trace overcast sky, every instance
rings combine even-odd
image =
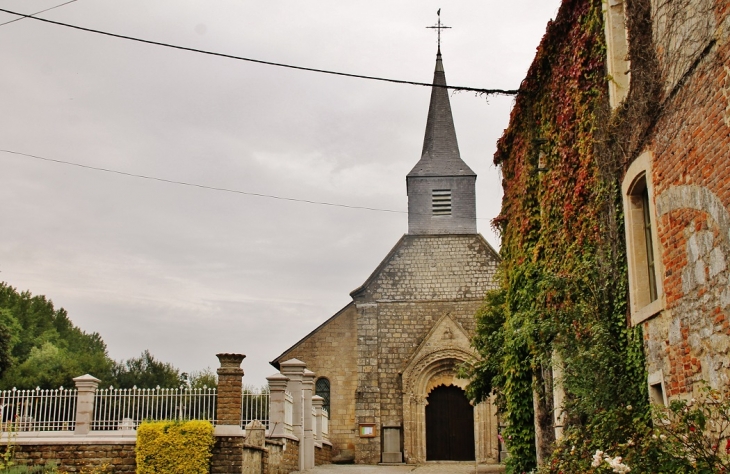
[[[0,279],[19,289],[49,296],[82,330],[100,332],[115,360],[137,356],[145,349],[186,371],[217,367],[217,352],[245,352],[245,381],[261,386],[274,369],[267,363],[351,301],[348,292],[361,285],[407,229],[407,214],[348,209],[254,197],[151,181],[67,166],[0,152]],[[291,70],[131,42],[26,19],[0,27],[0,149],[172,180],[284,197],[406,211],[405,175],[420,158],[430,91],[427,87],[392,84]],[[556,15],[560,0],[257,1],[231,0],[80,0],[40,15],[56,21],[182,46],[301,66],[431,83],[437,35],[424,27],[435,23],[438,7],[449,30],[443,33],[442,48],[447,81],[452,85],[486,88],[518,88],[550,19]],[[512,97],[480,97],[464,92],[450,96],[462,158],[477,172],[478,229],[496,249],[500,245],[489,224],[500,208],[501,184],[492,160],[496,141],[508,123]],[[0,8],[31,13],[60,4],[65,0],[0,0]],[[0,24],[16,17],[0,12]]]

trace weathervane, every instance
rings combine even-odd
[[[436,25],[427,27],[425,28],[433,29],[437,29],[438,39],[438,52],[440,55],[440,38],[441,30],[444,29],[451,29],[451,27],[445,26],[442,25],[440,19],[440,13],[441,9],[439,8],[437,12],[438,17],[438,21]]]

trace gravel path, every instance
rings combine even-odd
[[[305,472],[308,474],[402,474],[408,473],[419,474],[475,474],[475,467],[473,463],[459,462],[450,462],[448,463],[427,463],[419,466],[411,465],[398,465],[392,466],[370,465],[326,465],[320,466]],[[504,465],[478,465],[477,474],[496,473],[504,473]]]

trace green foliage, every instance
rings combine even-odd
[[[654,407],[653,418],[647,415],[647,411],[637,411],[630,405],[617,409],[600,412],[585,426],[572,426],[555,451],[549,463],[540,472],[565,472],[602,473],[617,472],[609,465],[609,460],[617,458],[635,474],[688,474],[692,473],[705,474],[730,472],[730,400],[718,392],[705,389],[698,399],[673,401],[670,407]]]
[[[608,102],[601,0],[565,0],[555,20],[550,23],[512,111],[510,126],[499,141],[495,161],[501,168],[505,183],[502,210],[494,222],[502,237],[499,290],[489,295],[477,316],[477,332],[473,342],[483,361],[471,368],[470,396],[480,400],[493,390],[506,425],[505,440],[509,450],[508,473],[528,472],[536,467],[533,394],[550,389],[540,385],[542,370],[550,368],[556,357],[562,361],[566,417],[569,433],[578,433],[589,443],[604,443],[603,448],[625,441],[643,425],[626,422],[623,413],[627,405],[632,405],[630,419],[649,420],[640,328],[627,328],[627,275],[618,166],[604,150],[604,115]],[[565,468],[561,472],[585,472]]]
[[[116,388],[131,388],[136,385],[139,388],[152,388],[159,387],[166,388],[179,387],[185,384],[185,380],[178,370],[169,363],[164,363],[155,359],[149,351],[145,350],[138,358],[132,358],[122,362],[114,363],[111,376],[108,383]],[[106,385],[106,379],[103,384]]]
[[[182,378],[185,382],[185,385],[191,388],[217,388],[218,380],[216,372],[209,367],[200,371],[194,371],[189,374],[185,373],[180,374]]]
[[[213,436],[213,425],[206,421],[195,420],[184,422],[169,421],[159,422],[145,422],[139,426],[137,434],[136,454],[137,474],[155,474],[159,473],[174,474],[207,474],[209,470],[209,462],[215,440]]]
[[[470,367],[466,367],[466,373],[461,375],[472,379],[467,389],[467,396],[476,401],[485,401],[494,390],[499,396],[503,391],[494,389],[504,385],[504,379],[501,368],[505,355],[504,351],[505,337],[505,293],[504,288],[488,292],[485,298],[485,302],[476,314],[477,324],[473,344],[478,350],[482,357]],[[497,401],[498,407],[504,409],[504,399],[500,395]]]
[[[73,325],[64,309],[55,309],[52,301],[43,296],[34,296],[29,292],[20,292],[4,282],[0,282],[0,389],[22,388],[27,389],[38,387],[45,389],[74,386],[73,378],[88,373],[102,380],[103,387],[111,385],[118,388],[153,388],[159,386],[165,388],[179,387],[184,384],[194,387],[206,385],[211,388],[217,386],[215,373],[209,369],[193,373],[189,379],[170,364],[156,360],[148,351],[144,351],[139,357],[117,362],[108,357],[105,343],[98,333],[87,333]]]
[[[91,373],[100,378],[109,376],[112,363],[106,355],[106,346],[98,333],[86,333],[72,324],[65,310],[55,309],[52,302],[43,296],[34,296],[27,292],[21,293],[4,282],[0,282],[0,370],[0,388],[7,389],[14,387],[34,388],[38,386],[45,389],[73,386],[72,378],[87,373]]]

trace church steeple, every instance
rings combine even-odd
[[[422,151],[421,159],[407,176],[439,176],[476,175],[461,159],[450,105],[449,94],[446,81],[440,49],[437,56],[433,82],[436,87],[432,87],[431,97]]]
[[[409,234],[476,234],[475,180],[477,176],[460,157],[449,97],[443,64],[439,45],[437,56],[430,102],[422,152],[420,160],[406,177],[409,201]]]

